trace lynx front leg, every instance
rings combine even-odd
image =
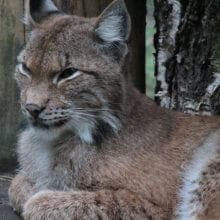
[[[8,193],[9,193],[9,200],[11,205],[14,209],[16,211],[19,213],[21,213],[24,205],[26,202],[36,191],[33,186],[33,185],[29,179],[23,175],[22,174],[18,174],[12,181],[11,185],[10,185]]]
[[[125,190],[109,191],[111,190],[101,190],[103,191],[92,192],[80,191],[68,192],[46,191],[42,191],[33,196],[25,205],[24,210],[23,216],[25,220],[46,220],[50,219],[57,220],[103,220],[121,219],[128,220],[134,219],[141,220],[156,219],[158,220],[167,218],[162,217],[162,212],[160,208],[139,198],[134,194]]]

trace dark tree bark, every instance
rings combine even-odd
[[[162,106],[169,108],[178,110],[189,113],[198,114],[216,114],[220,113],[220,74],[217,62],[216,51],[219,50],[220,36],[220,0],[155,0],[155,14],[157,33],[155,37],[156,57],[156,75],[157,79],[156,96],[156,101]]]
[[[135,85],[141,92],[145,93],[145,31],[146,9],[146,0],[139,0],[135,1],[131,0],[125,0],[132,19],[132,30],[130,42],[130,55],[127,67],[128,67],[129,76]],[[57,5],[65,12],[81,16],[91,17],[98,16],[104,9],[113,0],[66,0],[60,1],[62,0],[56,0]]]

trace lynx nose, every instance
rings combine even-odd
[[[37,106],[39,105],[33,104],[26,104],[25,108],[30,114],[34,119],[37,119],[40,113],[42,112],[44,108]]]

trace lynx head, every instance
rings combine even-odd
[[[125,97],[125,80],[122,71],[126,55],[128,51],[126,43],[128,39],[130,31],[130,18],[123,0],[115,0],[98,18],[84,18],[65,14],[59,11],[55,4],[50,0],[29,0],[27,3],[27,10],[26,21],[32,29],[30,33],[29,41],[24,49],[18,57],[18,63],[16,70],[15,77],[21,91],[21,107],[23,112],[28,119],[30,125],[37,129],[46,129],[52,132],[71,130],[84,142],[88,144],[92,144],[96,141],[100,140],[110,132],[116,132],[120,129],[123,112],[123,104]]]

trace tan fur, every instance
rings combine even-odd
[[[179,195],[183,176],[193,156],[209,137],[219,129],[220,121],[219,117],[193,117],[159,108],[153,102],[137,91],[125,78],[123,71],[123,66],[127,51],[125,41],[120,46],[121,54],[117,61],[113,58],[106,45],[102,47],[100,42],[96,42],[92,34],[96,26],[101,23],[104,15],[110,10],[116,11],[125,6],[122,0],[116,0],[99,18],[87,19],[73,16],[54,14],[44,18],[32,31],[29,43],[19,56],[18,61],[26,64],[31,74],[31,80],[17,72],[15,76],[21,91],[21,106],[26,115],[25,105],[32,103],[45,108],[42,114],[46,117],[50,117],[65,114],[65,108],[70,106],[72,111],[80,111],[76,108],[83,108],[85,114],[92,116],[85,121],[81,118],[70,126],[62,126],[54,128],[41,128],[35,127],[31,124],[20,136],[18,144],[18,153],[21,171],[13,181],[9,191],[9,196],[13,208],[22,213],[24,218],[33,220],[110,219],[153,219],[157,220],[173,218],[180,200]],[[201,189],[204,193],[207,189],[207,181],[212,181],[210,194],[200,199],[206,205],[203,213],[198,213],[197,219],[202,220],[213,215],[220,216],[215,204],[219,204],[219,160],[212,167],[216,175],[207,176],[201,183]],[[119,127],[114,131],[106,134],[100,142],[93,142],[89,143],[79,138],[77,127],[84,123],[95,123],[92,129],[96,129],[96,119],[104,120],[103,112],[109,117],[107,121],[114,122]],[[73,80],[67,81],[59,86],[53,84],[52,81],[56,74],[71,66],[79,70],[83,73]],[[218,136],[215,143],[219,142]],[[102,133],[101,129],[97,132]]]

